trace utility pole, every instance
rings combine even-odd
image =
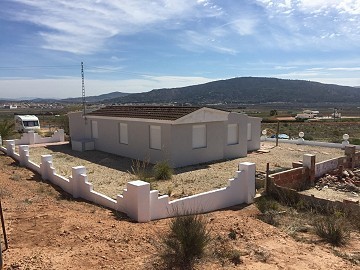
[[[83,62],[81,62],[81,69],[82,85],[82,98],[83,112],[83,116],[85,116],[86,112],[86,107],[85,92],[84,76],[84,73]]]

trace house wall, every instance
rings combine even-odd
[[[202,163],[214,160],[224,159],[224,153],[223,149],[225,137],[224,136],[224,131],[225,127],[224,122],[211,122],[207,123],[200,123],[206,125],[206,141],[207,139],[206,147],[202,148],[193,149],[192,140],[193,124],[189,124],[171,125],[171,134],[173,143],[171,147],[171,152],[173,153],[172,160],[172,165],[175,167],[179,167],[194,164]]]
[[[223,134],[224,139],[223,143],[224,151],[224,156],[223,158],[229,159],[234,158],[243,157],[247,156],[247,119],[247,115],[234,113],[230,113],[227,122],[225,122],[224,129],[224,136]],[[227,129],[228,124],[238,124],[239,128],[238,133],[239,131],[239,139],[238,144],[229,145],[227,144],[228,128]]]
[[[70,136],[72,140],[87,140],[91,139],[91,129],[90,120],[83,118],[83,112],[73,112],[68,114],[69,120],[69,122]]]
[[[251,138],[252,139],[247,141],[247,151],[252,151],[260,149],[260,143],[261,125],[261,118],[255,117],[247,117],[248,119],[248,123],[252,124],[251,125],[251,134],[252,134]]]
[[[154,122],[121,121],[120,120],[102,119],[91,119],[97,121],[98,131],[98,139],[93,139],[95,143],[95,149],[119,155],[141,160],[148,160],[152,163],[155,163],[160,160],[167,159],[171,160],[171,148],[169,147],[170,143],[171,127],[169,124],[162,124]],[[161,150],[153,149],[150,148],[150,125],[156,125],[161,127]],[[121,144],[119,138],[119,123],[126,123],[128,126],[128,144]]]

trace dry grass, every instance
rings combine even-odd
[[[255,162],[258,170],[264,172],[268,161],[271,169],[276,169],[276,166],[290,168],[293,161],[297,161],[302,159],[303,154],[316,154],[318,161],[329,159],[338,156],[343,155],[343,150],[317,147],[282,144],[279,147],[273,148],[274,144],[270,142],[262,143],[262,147],[270,150],[270,152],[261,154],[257,153],[250,153],[247,157],[213,163],[203,164],[191,166],[175,169],[172,179],[152,182],[152,186],[157,189],[163,194],[171,193],[172,198],[177,198],[211,190],[217,188],[225,187],[228,183],[228,179],[233,177],[238,168],[238,164],[242,162]],[[72,151],[69,145],[54,146],[30,148],[30,159],[39,165],[42,154],[49,154],[53,155],[53,163],[57,173],[67,177],[71,175],[71,167],[76,166],[85,166],[87,170],[88,179],[94,185],[94,189],[111,197],[121,194],[127,182],[135,179],[136,177],[132,171],[133,161],[130,159],[98,151],[92,151],[80,152]]]

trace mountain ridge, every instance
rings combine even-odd
[[[331,84],[327,84],[311,81],[270,78],[256,77],[239,77],[229,79],[210,82],[202,84],[183,87],[155,89],[148,92],[138,93],[119,98],[107,100],[112,103],[181,103],[202,104],[227,103],[225,104],[238,103],[244,104],[257,103],[282,102],[301,103],[310,103],[323,102],[342,103],[353,102],[360,99],[360,89],[354,87]]]

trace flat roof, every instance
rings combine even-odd
[[[18,117],[22,120],[37,121],[39,120],[37,116],[33,115],[15,115]]]
[[[115,117],[134,118],[146,119],[163,120],[176,120],[182,117],[200,109],[202,107],[178,106],[136,106],[138,105],[131,106],[126,106],[118,105],[114,106],[107,106],[91,112],[86,115],[97,116]]]

